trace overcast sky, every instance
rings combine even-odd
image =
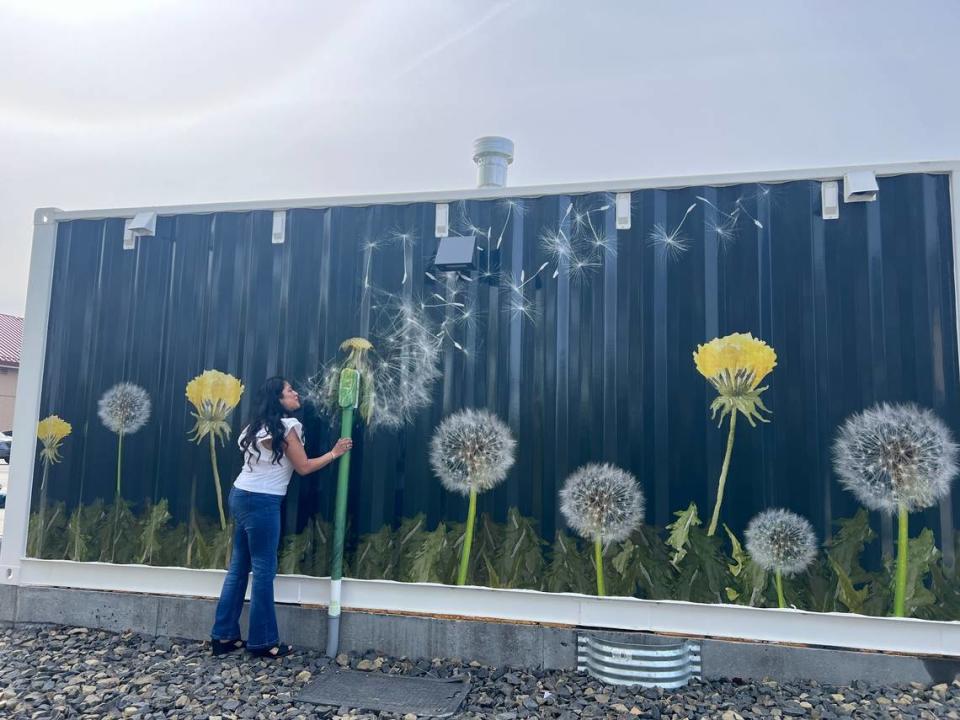
[[[949,0],[670,1],[604,0],[405,0],[314,2],[0,0],[0,312],[23,314],[34,207],[73,209],[460,188],[474,185],[470,141],[481,134],[504,134],[516,140],[517,158],[509,176],[512,185],[896,161],[960,158],[959,1]]]

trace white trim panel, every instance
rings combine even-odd
[[[0,546],[0,583],[16,583],[20,558],[25,555],[36,454],[37,436],[37,423],[39,415],[56,246],[57,226],[55,208],[41,208],[36,211],[29,274],[13,429],[17,440],[12,446],[5,513],[3,542]]]
[[[259,210],[279,210],[425,202],[448,203],[464,200],[480,200],[598,192],[628,192],[645,189],[665,189],[696,186],[720,186],[744,183],[775,183],[802,180],[835,180],[852,171],[873,171],[878,177],[911,173],[944,173],[960,170],[960,160],[904,163],[844,166],[790,170],[613,180],[565,184],[423,192],[305,198],[124,208],[60,211],[56,213],[56,220],[95,219],[111,217],[132,217],[141,212],[154,212],[161,215],[225,212],[245,212]]]
[[[589,596],[576,594],[349,579],[343,579],[343,609],[366,610],[503,620],[599,628],[663,632],[688,636],[804,644],[868,650],[960,657],[960,622],[945,622],[751,607]],[[218,597],[224,571],[23,559],[20,571],[21,586],[46,586],[184,596]],[[328,605],[330,579],[286,574],[275,579],[276,602],[309,605]]]

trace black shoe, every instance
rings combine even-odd
[[[293,647],[284,643],[278,643],[278,644],[270,647],[258,649],[248,649],[248,652],[255,656],[268,658],[272,659],[276,658],[280,658],[290,654],[293,652]]]
[[[215,639],[211,639],[211,647],[212,655],[217,656],[229,653],[243,648],[247,645],[245,642],[239,639],[222,641]]]

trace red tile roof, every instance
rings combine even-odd
[[[0,314],[0,365],[19,366],[22,340],[23,319],[12,315]]]

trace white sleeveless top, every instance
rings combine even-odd
[[[242,468],[240,473],[234,482],[234,486],[244,491],[284,496],[294,469],[292,464],[286,456],[281,457],[277,464],[273,462],[273,448],[261,446],[261,441],[271,439],[267,428],[262,428],[257,432],[255,443],[246,451]],[[304,441],[303,427],[301,422],[294,418],[282,418],[286,438],[291,431],[296,432],[302,444]],[[246,434],[249,428],[244,428],[238,439],[238,443]],[[254,444],[261,452],[259,458],[254,449]]]

